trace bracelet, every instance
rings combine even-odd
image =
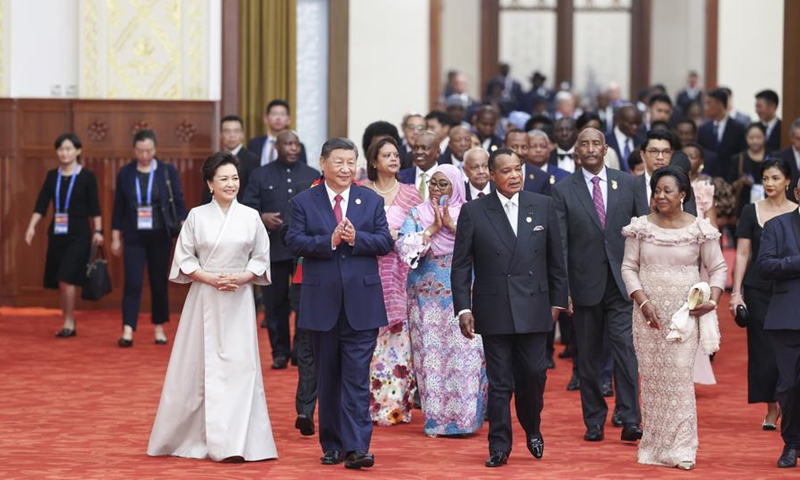
[[[718,304],[718,302],[710,298],[709,303],[711,303],[715,309],[717,308]]]
[[[639,307],[640,309],[649,302],[650,302],[650,299],[649,298],[647,299],[640,304]]]
[[[429,233],[428,229],[425,229],[422,233],[423,236],[428,236],[426,237],[431,238],[431,234]]]
[[[101,234],[101,235],[103,234],[103,230],[101,229],[95,229],[94,232],[96,234]]]
[[[732,298],[733,296],[737,296],[741,297],[742,295],[741,293],[737,292],[732,292],[731,294]]]

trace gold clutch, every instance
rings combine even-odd
[[[703,293],[701,289],[697,288],[692,288],[689,294],[688,301],[688,306],[690,310],[694,309],[699,305],[703,303]]]

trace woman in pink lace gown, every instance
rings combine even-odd
[[[691,286],[700,281],[700,264],[708,271],[712,297],[689,312],[693,320],[714,310],[725,285],[727,269],[718,241],[720,234],[706,219],[699,219],[682,211],[681,201],[693,194],[688,176],[677,167],[667,166],[656,171],[651,179],[652,193],[657,206],[655,213],[633,219],[622,231],[627,238],[622,266],[622,276],[630,295],[635,301],[633,320],[634,345],[637,356],[641,386],[641,407],[644,426],[638,454],[639,463],[690,469],[694,467],[698,445],[696,408],[693,375],[698,339],[698,326],[685,342],[667,341],[668,325],[672,316],[685,303]]]
[[[371,419],[378,425],[385,426],[410,422],[416,385],[411,364],[411,344],[409,336],[406,284],[409,268],[400,258],[397,251],[393,250],[386,255],[379,258],[379,269],[389,325],[380,329],[371,365]],[[372,183],[367,186],[384,198],[387,221],[391,235],[396,241],[400,228],[411,209],[422,201],[414,185],[402,184],[395,178],[401,166],[397,145],[392,138],[383,138],[373,143],[367,152],[367,174]]]

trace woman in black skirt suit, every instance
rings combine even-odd
[[[38,196],[34,211],[25,235],[25,241],[30,246],[35,235],[36,226],[46,214],[51,200],[54,205],[55,215],[48,228],[48,244],[45,267],[44,288],[59,289],[64,322],[61,330],[56,333],[56,337],[63,338],[76,336],[74,312],[77,288],[83,285],[92,245],[102,245],[103,239],[97,180],[93,173],[79,164],[82,143],[75,133],[65,133],[56,138],[55,145],[60,167],[49,171]],[[88,223],[91,218],[93,229]]]
[[[764,224],[773,217],[797,209],[797,205],[786,198],[786,192],[791,182],[791,172],[789,164],[781,158],[764,161],[760,177],[767,198],[744,206],[737,228],[737,244],[733,288],[730,305],[731,314],[735,316],[736,308],[740,305],[745,305],[749,313],[747,326],[748,360],[748,403],[767,403],[767,413],[762,424],[763,430],[776,430],[780,413],[775,392],[778,374],[774,348],[770,337],[764,330],[764,322],[772,294],[772,283],[760,277],[757,272],[756,262],[759,252],[761,236]]]

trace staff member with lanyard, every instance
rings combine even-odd
[[[55,212],[53,221],[48,229],[48,243],[45,266],[44,287],[48,289],[59,289],[64,322],[62,329],[55,334],[58,338],[76,337],[74,311],[77,286],[82,286],[86,277],[86,266],[90,256],[90,244],[99,245],[103,243],[101,214],[99,204],[97,180],[94,174],[80,165],[81,141],[74,133],[65,133],[56,138],[55,145],[60,167],[49,171],[38,196],[35,208],[25,235],[25,241],[30,246],[34,240],[36,226],[46,214],[52,198]],[[88,221],[90,217],[93,224],[94,235]]]
[[[120,347],[131,347],[133,343],[133,334],[137,326],[143,284],[144,266],[147,265],[151,294],[152,322],[155,326],[155,344],[167,345],[167,338],[162,325],[169,320],[167,280],[172,238],[178,234],[181,224],[186,217],[186,210],[179,177],[176,168],[156,159],[156,135],[150,130],[139,130],[134,137],[133,142],[136,159],[121,169],[117,177],[116,190],[112,220],[112,235],[111,252],[116,256],[123,255],[124,271],[123,322],[123,336],[117,341]]]

